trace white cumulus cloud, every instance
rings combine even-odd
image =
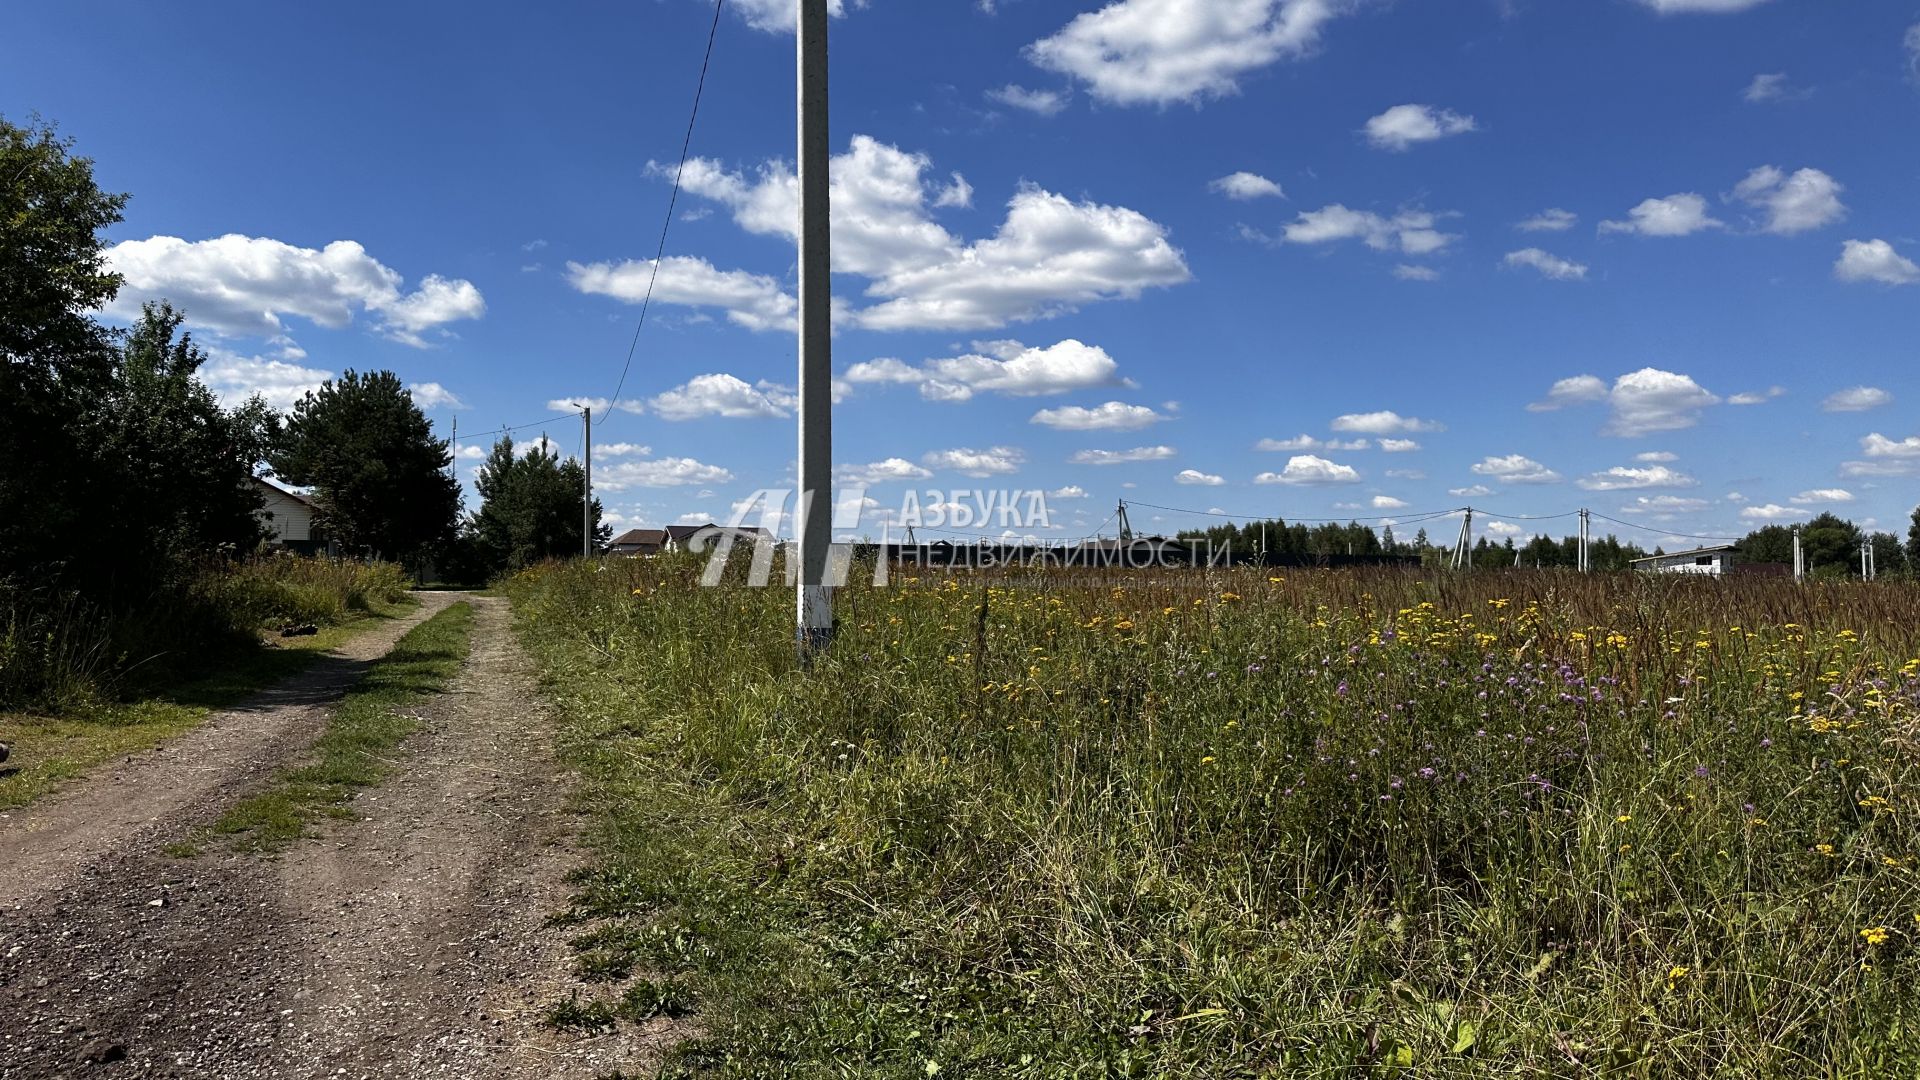
[[[1335,451],[1366,450],[1372,445],[1368,439],[1338,440],[1324,440],[1305,434],[1288,439],[1263,438],[1255,446],[1258,451],[1269,452],[1318,451],[1322,450]]]
[[[629,304],[642,304],[652,281],[651,303],[721,309],[733,323],[755,331],[793,331],[798,302],[771,277],[740,270],[719,270],[702,257],[668,256],[661,260],[656,278],[653,260],[629,260],[617,263],[567,263],[567,281],[577,292],[608,296]]]
[[[1828,412],[1850,412],[1865,411],[1891,404],[1894,399],[1890,392],[1876,387],[1857,386],[1837,391],[1829,396],[1822,402],[1822,410]]]
[[[1446,430],[1445,425],[1435,421],[1403,416],[1389,409],[1367,413],[1347,414],[1336,417],[1330,424],[1332,431],[1381,435],[1407,433],[1440,432]]]
[[[1473,117],[1423,104],[1401,104],[1369,119],[1363,129],[1368,142],[1376,148],[1394,151],[1404,151],[1417,144],[1475,131],[1478,125]]]
[[[1665,465],[1652,465],[1644,467],[1615,467],[1580,479],[1577,484],[1585,490],[1610,491],[1670,487],[1693,487],[1698,482],[1692,477],[1674,470]]]
[[[429,344],[423,335],[453,322],[481,318],[486,306],[479,290],[469,282],[428,274],[413,292],[403,292],[403,276],[376,260],[359,243],[341,239],[318,249],[300,247],[269,238],[230,234],[194,243],[171,235],[119,242],[105,251],[108,267],[124,276],[124,285],[105,311],[119,318],[136,319],[144,302],[166,299],[185,313],[190,324],[226,334],[284,338],[286,317],[296,317],[332,330],[348,327],[358,312],[369,316],[379,333],[418,348]]]
[[[1558,208],[1550,208],[1539,213],[1516,224],[1515,228],[1529,232],[1562,232],[1570,229],[1578,222],[1578,216],[1570,211]]]
[[[1648,198],[1629,210],[1625,220],[1601,221],[1599,228],[1602,233],[1620,232],[1652,237],[1672,237],[1685,236],[1709,229],[1723,227],[1724,223],[1707,214],[1707,203],[1704,197],[1695,193],[1682,193],[1662,198]]]
[[[898,482],[928,479],[933,475],[931,471],[899,457],[891,457],[881,461],[860,465],[845,465],[836,470],[836,474],[844,482],[854,483],[871,486],[889,482]]]
[[[770,33],[793,34],[796,29],[796,6],[789,0],[732,0],[730,6],[736,15],[755,29]],[[846,0],[828,0],[829,15],[836,18],[846,15]],[[865,0],[854,0],[854,6],[865,6]]]
[[[996,446],[983,450],[960,448],[931,452],[923,456],[922,462],[932,469],[957,472],[970,477],[981,478],[1016,473],[1025,460],[1025,452],[1014,447]]]
[[[1757,104],[1797,100],[1804,100],[1812,95],[1812,89],[1792,86],[1787,73],[1757,73],[1743,92],[1744,101]]]
[[[1352,467],[1309,454],[1293,456],[1281,472],[1262,472],[1253,479],[1256,484],[1317,485],[1351,484],[1361,481],[1360,473]]]
[[[1175,477],[1176,483],[1183,485],[1208,486],[1219,486],[1225,483],[1224,477],[1205,473],[1191,468],[1180,472]]]
[[[1767,2],[1767,0],[1638,0],[1645,6],[1663,14],[1708,13],[1733,13],[1745,11]]]
[[[1110,401],[1092,408],[1073,406],[1041,410],[1034,414],[1030,422],[1058,430],[1075,431],[1108,430],[1126,431],[1143,428],[1167,419],[1149,407]]]
[[[1815,505],[1848,503],[1855,500],[1855,496],[1848,490],[1836,488],[1806,490],[1788,500],[1797,505]]]
[[[848,383],[916,385],[924,399],[953,402],[970,400],[977,392],[1019,397],[1043,396],[1126,383],[1117,375],[1118,365],[1104,349],[1071,338],[1046,347],[1029,347],[1017,341],[974,341],[975,352],[949,358],[931,359],[916,367],[890,357],[853,364],[844,374]]]
[[[288,360],[253,356],[242,356],[217,347],[208,347],[208,361],[197,373],[201,381],[228,407],[237,406],[257,394],[272,408],[278,411],[288,411],[308,392],[318,390],[324,382],[334,377],[334,372],[301,366]]]
[[[1505,265],[1511,267],[1519,266],[1534,269],[1547,278],[1553,280],[1584,280],[1588,270],[1588,266],[1549,253],[1537,247],[1523,249],[1508,253],[1503,260]]]
[[[1263,176],[1245,171],[1239,171],[1212,181],[1209,185],[1209,190],[1235,200],[1251,200],[1266,197],[1286,198],[1281,185]]]
[[[1474,474],[1490,477],[1500,482],[1519,484],[1540,484],[1557,483],[1562,479],[1560,475],[1539,462],[1520,454],[1489,456],[1470,468]]]
[[[1874,282],[1890,285],[1903,285],[1920,283],[1920,265],[1898,253],[1889,242],[1881,239],[1866,240],[1849,240],[1844,243],[1842,253],[1834,267],[1834,274],[1839,280],[1847,282]]]
[[[1014,84],[1008,84],[1002,87],[987,91],[987,97],[997,103],[1047,117],[1055,116],[1066,108],[1069,96],[1064,92],[1048,89],[1031,89]]]
[[[1865,456],[1872,458],[1920,458],[1920,436],[1911,436],[1896,441],[1876,432],[1861,439],[1861,445]]]
[[[868,278],[866,307],[849,307],[842,317],[849,323],[874,330],[983,330],[1060,315],[1092,301],[1135,298],[1148,288],[1181,284],[1191,276],[1182,254],[1171,244],[1166,228],[1132,209],[1071,199],[1028,184],[1010,198],[1005,218],[993,236],[969,242],[949,232],[931,214],[954,185],[928,180],[932,160],[860,134],[830,162],[834,269]],[[750,233],[796,238],[798,225],[798,180],[787,162],[770,161],[751,177],[704,158],[687,162],[682,188],[731,209],[735,222]],[[655,164],[654,175],[671,177],[673,169]]]
[[[1734,189],[1735,197],[1763,212],[1765,231],[1782,235],[1791,235],[1820,228],[1845,218],[1847,211],[1838,197],[1845,189],[1828,174],[1818,169],[1803,168],[1789,175],[1770,164],[1754,168]]]
[[[461,410],[469,408],[458,396],[437,382],[411,383],[407,388],[415,404],[424,410],[439,408],[454,410]]]
[[[1628,437],[1691,427],[1699,421],[1701,410],[1722,401],[1686,375],[1649,367],[1618,377],[1610,388],[1598,376],[1582,375],[1556,381],[1544,400],[1529,404],[1528,410],[1538,412],[1553,411],[1573,405],[1604,401],[1611,406],[1611,420],[1602,430],[1604,434]]]
[[[1069,459],[1072,464],[1105,466],[1163,460],[1176,456],[1177,451],[1171,446],[1159,445],[1120,450],[1087,449],[1075,452]]]
[[[729,483],[735,478],[730,471],[722,467],[706,464],[689,457],[670,457],[653,460],[619,462],[595,469],[595,486],[612,492],[632,487],[660,488]]]
[[[1287,244],[1314,245],[1358,239],[1374,250],[1399,252],[1415,256],[1431,254],[1444,249],[1460,237],[1456,234],[1445,233],[1438,228],[1438,216],[1424,210],[1402,210],[1390,218],[1371,211],[1355,210],[1340,204],[1331,204],[1317,210],[1303,212],[1283,229],[1281,237]]]
[[[1776,522],[1794,520],[1809,517],[1808,511],[1771,503],[1744,507],[1740,512],[1740,518],[1751,521]]]
[[[1167,105],[1236,93],[1240,77],[1284,59],[1304,56],[1318,44],[1323,27],[1351,6],[1342,0],[1117,0],[1095,11],[1080,14],[1056,33],[1033,43],[1025,50],[1031,63],[1081,81],[1098,100],[1121,105]]]
[[[764,382],[753,386],[730,374],[712,373],[694,377],[684,384],[656,395],[648,403],[654,414],[666,420],[681,421],[710,417],[735,418],[780,418],[788,416],[795,403],[792,391]]]

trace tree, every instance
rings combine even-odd
[[[351,370],[305,395],[295,406],[281,430],[275,432],[269,461],[277,475],[291,484],[315,488],[318,525],[349,549],[404,561],[417,560],[425,551],[452,540],[460,508],[460,490],[448,469],[452,462],[448,442],[434,437],[430,423],[393,372],[362,373]]]
[[[72,141],[57,138],[51,126],[22,128],[0,120],[0,253],[0,352],[11,377],[26,372],[41,380],[83,372],[99,380],[111,369],[107,336],[89,314],[116,296],[121,279],[107,268],[101,231],[120,221],[127,195],[102,192],[93,180],[91,159],[71,156]]]
[[[483,503],[469,524],[495,572],[519,568],[547,558],[572,556],[582,551],[581,495],[584,485],[584,471],[576,459],[561,461],[544,440],[523,455],[516,455],[511,437],[502,437],[492,448],[475,481]],[[611,532],[600,523],[601,507],[597,498],[591,504],[596,543],[605,543]]]
[[[1890,532],[1874,532],[1868,538],[1871,545],[1874,569],[1877,575],[1893,575],[1902,573],[1908,569],[1905,560],[1905,551],[1897,536]]]
[[[103,415],[98,449],[113,475],[116,497],[111,510],[119,526],[108,539],[120,556],[146,558],[155,577],[210,555],[250,553],[265,535],[257,514],[263,500],[249,479],[265,456],[270,414],[258,396],[234,411],[225,411],[196,375],[206,358],[188,335],[179,333],[184,317],[166,303],[146,305],[142,318],[124,338],[118,373],[97,409]],[[142,543],[127,545],[127,536],[138,537]]]
[[[1793,534],[1790,528],[1780,525],[1768,525],[1751,532],[1737,544],[1740,557],[1748,562],[1791,564],[1793,557]]]
[[[1830,568],[1829,573],[1843,576],[1850,571],[1857,572],[1861,535],[1860,530],[1851,522],[1826,511],[1801,526],[1802,546],[1810,572]]]
[[[1905,549],[1907,566],[1911,569],[1920,570],[1920,507],[1916,507],[1911,516]]]
[[[103,538],[112,496],[101,475],[96,433],[100,398],[112,381],[115,365],[112,336],[90,316],[116,295],[120,279],[106,268],[102,230],[119,220],[127,196],[102,192],[94,181],[90,159],[71,155],[71,141],[58,138],[51,126],[19,127],[0,120],[0,462],[0,572],[0,579],[14,575],[43,579],[76,562],[75,544]],[[58,463],[58,467],[33,467],[30,462]]]

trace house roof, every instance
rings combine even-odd
[[[676,525],[668,526],[665,531],[669,538],[677,542],[683,542],[703,533],[708,532],[731,533],[737,537],[756,538],[764,533],[762,528],[749,526],[728,527],[709,522],[701,525]]]
[[[661,529],[634,528],[612,539],[611,544],[616,546],[625,545],[661,545],[667,540],[667,530]]]
[[[287,489],[269,481],[264,478],[256,476],[252,478],[254,483],[267,490],[310,506],[313,504],[310,497]]]
[[[1652,562],[1675,558],[1721,553],[1732,553],[1738,550],[1737,545],[1728,544],[1698,548],[1694,549],[1644,557],[1631,560],[1632,563],[1639,563]]]

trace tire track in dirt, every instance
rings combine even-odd
[[[595,1077],[618,1069],[650,1071],[682,1030],[670,1020],[590,1038],[553,1032],[539,1025],[539,1014],[570,985],[565,933],[545,927],[546,916],[566,902],[565,872],[576,863],[566,847],[565,778],[551,755],[551,730],[531,667],[511,635],[505,601],[478,597],[472,654],[448,692],[420,707],[421,728],[400,752],[397,772],[352,804],[363,820],[339,824],[276,859],[223,853],[172,861],[150,849],[101,862],[64,889],[35,897],[0,924],[0,1077],[104,1076],[253,1077]]]
[[[308,745],[323,727],[331,705],[364,674],[371,661],[387,653],[407,631],[451,604],[458,597],[447,593],[416,593],[420,608],[320,656],[309,668],[231,708],[213,713],[194,731],[153,749],[96,768],[84,778],[22,809],[0,813],[0,849],[5,861],[0,877],[0,915],[98,870],[100,861],[154,849],[184,833],[183,825],[208,822],[242,793],[260,785],[289,755]]]

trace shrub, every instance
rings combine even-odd
[[[255,641],[258,631],[292,625],[327,625],[406,597],[408,578],[397,565],[279,555],[230,564],[209,564],[188,574],[182,583],[163,586],[141,599],[110,609],[52,587],[30,588],[0,581],[0,709],[36,708],[68,711],[111,694],[130,675],[149,685],[194,672]]]

